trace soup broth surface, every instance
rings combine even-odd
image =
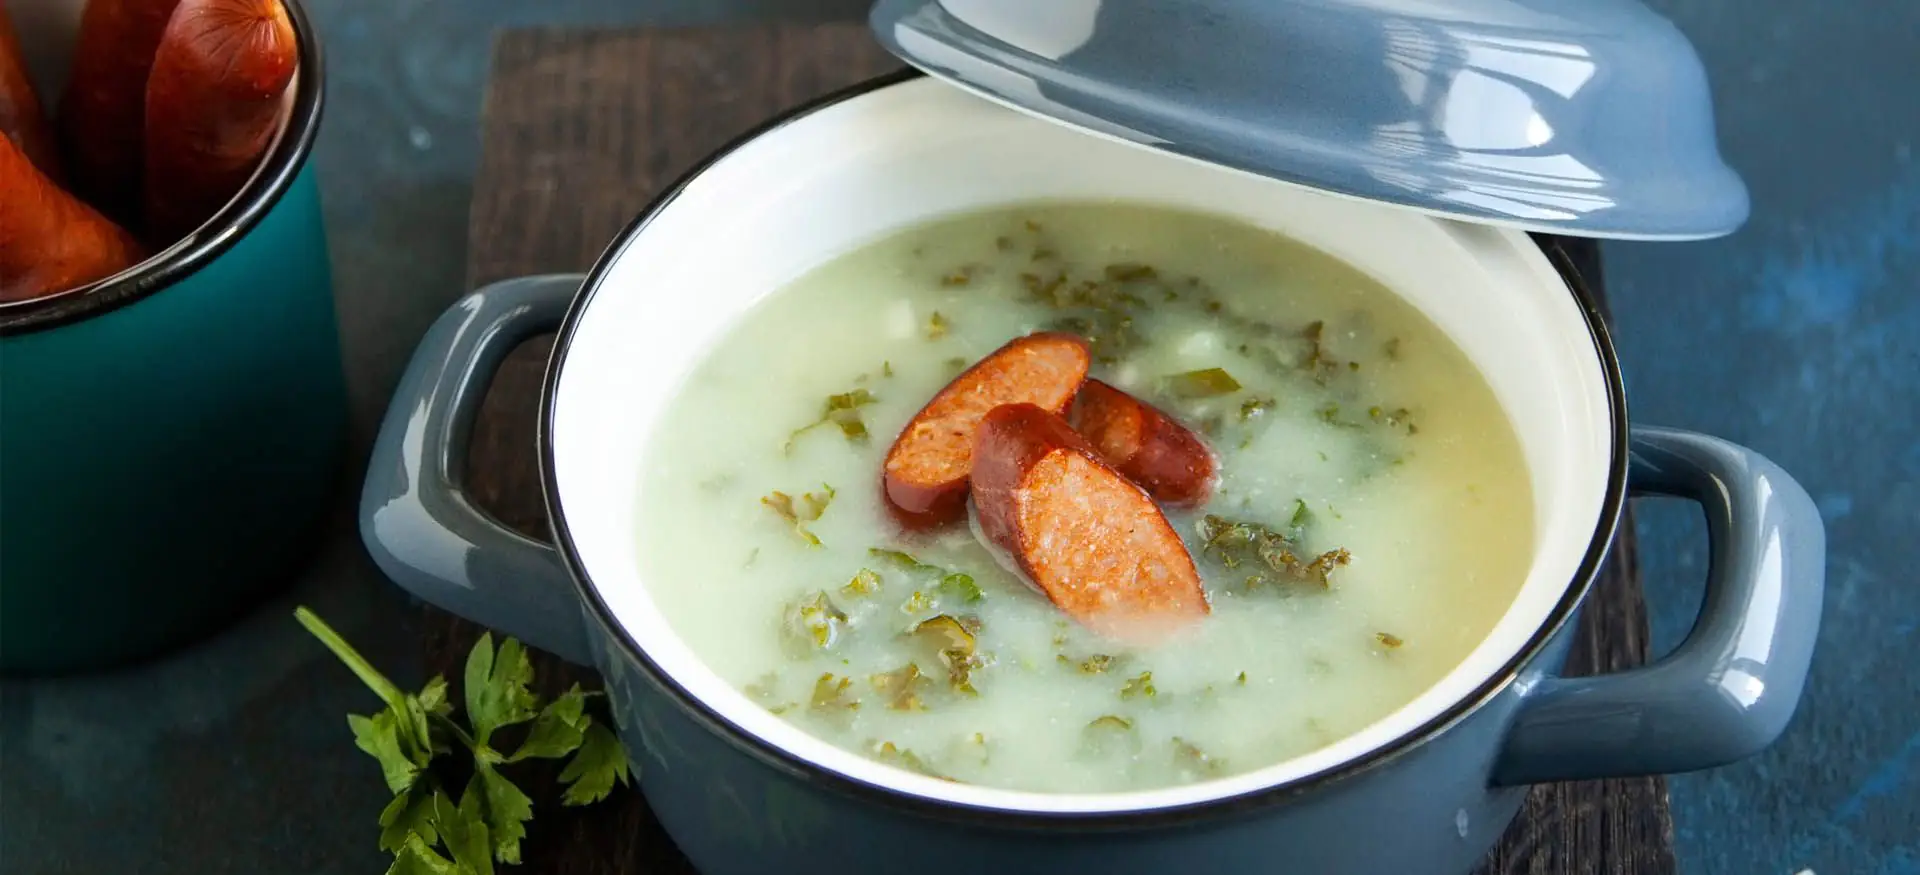
[[[1134,204],[1048,202],[949,217],[868,244],[816,268],[757,304],[695,365],[646,450],[637,538],[644,577],[671,625],[713,670],[775,712],[822,739],[897,766],[968,783],[1045,793],[1152,789],[1261,768],[1328,744],[1402,707],[1460,663],[1508,608],[1532,562],[1531,492],[1516,435],[1489,387],[1460,350],[1419,312],[1357,269],[1293,240],[1225,218]],[[1093,342],[1091,375],[1155,405],[1207,438],[1219,458],[1220,484],[1205,507],[1166,511],[1204,577],[1213,612],[1189,631],[1154,647],[1125,646],[1082,629],[996,560],[965,523],[928,535],[906,535],[888,517],[879,487],[881,460],[900,429],[949,379],[1011,339],[1041,329],[1073,331]],[[1315,570],[1287,572],[1232,544],[1251,532],[1283,542]]]

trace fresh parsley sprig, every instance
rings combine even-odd
[[[532,799],[501,771],[506,766],[532,759],[570,758],[560,773],[563,806],[587,805],[607,797],[616,783],[630,785],[632,778],[627,750],[613,732],[586,711],[588,700],[604,694],[582,690],[578,684],[544,706],[530,687],[533,669],[523,644],[505,637],[496,649],[489,632],[476,643],[465,664],[463,685],[466,726],[456,720],[445,679],[436,675],[417,693],[404,693],[308,608],[298,607],[294,616],[387,704],[371,716],[347,716],[357,746],[378,761],[394,798],[381,813],[379,847],[396,855],[387,875],[495,875],[495,864],[512,865],[520,863],[520,845],[533,814]],[[471,757],[471,774],[456,801],[443,777],[465,757]],[[498,730],[532,722],[510,754],[495,744]]]

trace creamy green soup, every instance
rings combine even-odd
[[[1036,792],[1146,790],[1260,768],[1323,746],[1395,711],[1454,668],[1488,633],[1520,587],[1532,554],[1531,493],[1516,435],[1488,386],[1460,350],[1414,309],[1356,269],[1292,240],[1227,219],[1136,204],[1042,203],[946,218],[858,248],[814,270],[757,304],[696,365],[650,443],[641,488],[640,564],[668,621],[709,666],[774,712],[820,738],[900,767],[964,782]],[[1044,328],[1074,332],[1093,342],[1093,376],[1154,404],[1206,437],[1219,459],[1220,483],[1205,507],[1166,511],[1204,577],[1213,612],[1188,633],[1154,647],[1126,647],[1082,629],[995,560],[965,522],[930,535],[905,535],[889,520],[879,488],[881,460],[895,435],[930,397],[965,367],[1013,338]]]

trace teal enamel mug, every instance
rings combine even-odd
[[[345,458],[346,404],[327,248],[310,154],[322,114],[324,74],[316,33],[295,0],[285,0],[296,31],[300,66],[287,95],[287,120],[247,185],[213,217],[189,235],[116,276],[51,296],[0,306],[0,672],[12,675],[87,671],[149,658],[210,634],[288,582],[314,546]],[[43,95],[54,95],[81,8],[70,0],[15,0],[8,5]]]

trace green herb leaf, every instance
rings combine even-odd
[[[409,834],[386,875],[479,875],[468,868],[460,866],[442,856],[417,834]]]
[[[869,569],[861,568],[849,582],[840,588],[840,593],[850,598],[859,598],[879,593],[883,584],[883,579],[880,574]]]
[[[851,678],[837,676],[831,673],[822,673],[816,681],[811,697],[810,708],[816,711],[851,710],[859,708],[858,698],[851,698],[847,696],[852,683]]]
[[[631,783],[631,766],[626,750],[615,735],[605,726],[596,723],[588,726],[578,751],[559,776],[560,780],[568,785],[562,797],[563,806],[585,805],[606,798],[617,781],[622,787]]]
[[[886,561],[908,571],[938,577],[936,588],[941,594],[964,603],[973,603],[981,600],[984,594],[971,575],[960,572],[950,572],[942,568],[921,561],[911,555],[901,551],[881,548],[869,548],[869,555]],[[902,610],[908,613],[920,613],[931,607],[929,600],[924,593],[916,592]]]
[[[1084,674],[1100,674],[1106,672],[1116,664],[1116,658],[1110,655],[1102,654],[1095,654],[1078,663],[1079,671]]]
[[[1382,632],[1378,632],[1375,637],[1380,644],[1389,649],[1397,649],[1405,643],[1402,639],[1390,633]]]
[[[584,732],[593,720],[583,712],[587,696],[577,683],[565,693],[546,706],[535,720],[526,739],[507,761],[515,762],[530,758],[561,758],[571,753],[581,745]]]
[[[433,818],[443,842],[453,856],[454,862],[477,875],[494,875],[493,852],[489,838],[489,829],[482,816],[477,803],[458,807],[443,793],[435,793],[432,799]]]
[[[787,493],[775,490],[761,499],[761,503],[792,526],[794,531],[811,546],[821,546],[822,541],[805,527],[807,523],[818,520],[829,506],[837,493],[830,484],[822,484],[822,491],[805,493],[797,500]]]
[[[1252,564],[1256,569],[1247,579],[1247,587],[1251,589],[1285,580],[1315,582],[1323,589],[1330,587],[1330,574],[1336,568],[1351,563],[1351,554],[1343,548],[1327,551],[1306,562],[1302,561],[1294,539],[1259,524],[1234,521],[1209,513],[1199,523],[1199,532],[1203,542],[1201,554],[1229,570]],[[1299,512],[1306,506],[1302,503],[1296,506],[1294,518],[1303,522]]]
[[[828,396],[818,419],[791,432],[783,446],[783,454],[790,455],[799,439],[814,428],[829,424],[837,426],[848,439],[857,442],[864,442],[869,435],[861,416],[859,409],[875,402],[877,398],[865,388],[857,388],[847,392]],[[885,364],[885,376],[892,376],[891,364]]]
[[[831,649],[839,640],[848,623],[848,616],[837,607],[825,591],[817,591],[789,605],[783,615],[783,628],[795,651],[802,654]]]
[[[1207,754],[1195,745],[1177,736],[1172,739],[1176,763],[1183,767],[1209,774],[1217,774],[1225,768],[1225,762]]]
[[[379,849],[397,854],[403,850],[408,836],[417,834],[429,847],[439,840],[433,823],[435,798],[445,796],[441,791],[427,787],[425,783],[416,783],[394,797],[378,817],[382,829],[379,840]]]
[[[909,663],[899,669],[869,676],[869,683],[888,700],[888,707],[893,710],[908,711],[925,710],[920,694],[930,683],[915,663]]]
[[[934,311],[931,315],[927,325],[926,332],[928,339],[940,339],[950,332],[951,324],[939,311]]]
[[[966,603],[973,603],[981,601],[983,597],[982,591],[970,575],[956,572],[947,574],[940,580],[939,587],[942,594]]]
[[[1162,381],[1163,392],[1173,397],[1188,400],[1214,397],[1238,391],[1242,385],[1222,368],[1210,368],[1166,376]]]
[[[892,741],[872,745],[874,757],[884,763],[915,772],[924,776],[957,783],[951,778],[935,770],[922,758],[910,750],[898,747]]]
[[[948,672],[950,687],[956,691],[968,694],[978,693],[972,682],[972,672],[986,664],[977,650],[979,626],[977,619],[971,618],[960,619],[946,614],[940,614],[916,624],[909,632],[913,637],[934,649],[936,656]]]
[[[884,559],[905,569],[916,571],[941,571],[938,567],[923,563],[908,553],[896,550],[879,548],[869,548],[869,555],[877,558]]]
[[[434,677],[416,694],[406,694],[372,667],[319,618],[302,606],[295,611],[298,620],[389,705],[371,716],[350,715],[348,721],[357,747],[375,758],[394,797],[380,814],[379,847],[396,855],[389,875],[493,875],[494,863],[516,864],[532,811],[531,798],[496,767],[508,761],[575,755],[561,776],[572,783],[562,800],[577,805],[604,797],[614,781],[630,782],[626,750],[612,733],[592,722],[584,701],[600,694],[574,687],[543,709],[530,688],[532,669],[525,646],[508,637],[496,649],[491,634],[483,635],[469,654],[463,676],[466,710],[474,732],[457,722],[445,679]],[[429,770],[435,755],[450,751],[447,740],[457,740],[473,757],[472,776],[456,807]],[[536,722],[512,758],[503,757],[485,743],[494,730],[531,719]],[[443,845],[454,857],[450,860],[435,847]]]
[[[465,791],[468,795],[479,793],[479,800],[470,800],[464,796],[461,803],[463,809],[482,810],[496,861],[515,866],[520,863],[520,842],[526,835],[524,824],[532,818],[532,800],[518,787],[489,764],[477,762],[475,772]]]
[[[1120,699],[1129,700],[1137,697],[1152,698],[1157,695],[1157,691],[1152,681],[1152,671],[1144,671],[1139,675],[1125,682],[1120,692]]]
[[[490,632],[483,634],[471,652],[465,666],[464,685],[467,717],[473,728],[474,741],[484,747],[495,729],[529,720],[537,714],[538,700],[529,688],[533,669],[522,644],[511,638],[503,640],[497,650],[492,646],[492,637]]]
[[[1301,499],[1296,499],[1294,511],[1289,520],[1289,527],[1297,532],[1304,530],[1312,521],[1313,515],[1305,501]]]
[[[349,715],[347,719],[357,746],[378,761],[389,789],[396,794],[404,792],[412,786],[431,758],[431,752],[402,741],[395,712],[390,708],[369,717]]]
[[[448,685],[443,677],[435,676],[427,682],[416,698],[424,714],[434,717],[445,717],[452,712],[452,705],[448,698]]]
[[[1095,719],[1082,729],[1082,740],[1088,753],[1098,756],[1111,756],[1117,754],[1134,754],[1140,751],[1142,743],[1133,721],[1125,717],[1108,714]]]
[[[1277,402],[1272,397],[1254,396],[1243,401],[1239,409],[1239,418],[1241,422],[1250,422],[1263,416],[1275,407]]]
[[[775,489],[760,499],[760,505],[764,505],[793,527],[793,533],[797,533],[811,547],[820,547],[820,537],[806,530],[806,524],[819,519],[833,502],[833,486],[821,485],[823,490],[816,493],[806,493],[797,501],[779,489]]]

